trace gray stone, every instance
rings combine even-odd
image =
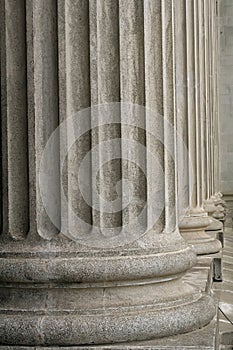
[[[119,349],[130,348],[147,349],[213,349],[218,340],[218,326],[216,314],[217,299],[212,294],[213,280],[221,277],[219,268],[221,244],[215,237],[223,227],[217,222],[209,228],[210,219],[203,207],[204,201],[214,201],[214,215],[223,221],[225,213],[220,192],[219,177],[218,69],[217,64],[218,40],[215,2],[210,1],[158,0],[112,0],[22,1],[2,0],[1,5],[1,51],[2,95],[1,110],[4,117],[1,128],[2,143],[1,147],[3,180],[2,193],[3,231],[0,240],[0,349],[92,348]],[[43,170],[46,175],[46,195],[51,201],[57,224],[51,221],[43,202],[41,188],[38,183],[43,152],[49,138],[59,125],[66,125],[69,116],[71,125],[59,129],[57,142]],[[84,158],[89,151],[106,141],[118,139],[117,150],[111,145],[91,156],[88,161],[85,189],[91,202],[86,202],[79,186],[79,171]],[[134,222],[146,203],[147,207],[140,223],[144,230],[141,238],[126,243],[118,237],[125,224]],[[125,113],[124,104],[118,104],[115,126],[111,127],[106,111],[109,103],[127,103],[148,107],[139,109],[133,107]],[[231,268],[232,241],[228,238],[226,242],[224,275],[227,285],[231,284],[232,273]],[[87,118],[77,125],[79,131],[84,124],[91,130],[70,145],[75,127],[75,114],[81,110]],[[89,245],[75,240],[75,235],[82,233],[75,220],[76,214],[89,225],[85,238],[89,239]],[[92,240],[93,227],[97,227],[109,243],[108,247],[100,248],[97,241]],[[111,210],[117,195],[123,205],[117,213],[104,211],[100,198],[105,198]],[[115,237],[104,235],[109,227],[117,230],[118,246],[111,245]],[[135,147],[124,147],[123,139],[134,141],[142,146],[142,152]],[[153,221],[154,208],[162,203],[162,212],[157,222]],[[150,162],[149,151],[157,156],[161,171]],[[114,150],[119,156],[102,165],[104,154],[111,155]],[[124,208],[129,199],[127,183],[127,179],[133,186],[133,200]],[[132,116],[140,123],[141,129],[126,125]],[[160,185],[158,198],[151,197],[156,182]],[[151,125],[149,108],[156,114],[155,122]],[[151,134],[156,128],[161,140],[154,140]],[[95,116],[98,122],[107,121],[103,127],[95,127]],[[177,129],[184,144],[180,151]],[[128,159],[132,153],[135,157],[135,164]],[[69,206],[62,201],[63,190]],[[67,144],[70,147],[62,163]],[[205,231],[206,227],[212,232],[210,236]],[[128,234],[134,234],[134,226]]]
[[[3,231],[15,239],[23,239],[27,234],[29,230],[29,206],[28,202],[29,198],[28,188],[29,184],[27,171],[28,167],[27,156],[28,158],[27,139],[27,97],[26,56],[26,46],[25,9],[20,2],[16,4],[12,1],[3,1],[1,5],[1,11],[2,15],[1,22],[1,113],[2,119],[1,127],[2,133],[1,140],[2,158],[1,156],[2,168],[2,215]]]

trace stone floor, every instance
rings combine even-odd
[[[219,298],[219,308],[218,312],[219,322],[219,330],[220,350],[227,349],[233,349],[233,219],[232,221],[233,213],[233,198],[226,198],[227,202],[227,213],[224,234],[223,261],[223,283],[214,283],[214,291],[215,295]]]
[[[232,228],[226,227],[224,237],[225,246],[223,250],[223,283],[214,283],[214,291],[219,297],[219,323],[220,345],[221,343],[220,349],[233,349],[233,232]]]

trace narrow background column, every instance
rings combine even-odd
[[[216,252],[220,250],[221,246],[220,242],[206,234],[205,230],[211,222],[203,208],[204,190],[204,152],[203,145],[204,129],[203,120],[205,117],[205,94],[204,89],[205,85],[204,74],[204,59],[203,26],[203,12],[202,3],[197,0],[186,0],[186,20],[187,42],[187,79],[188,85],[187,89],[188,107],[188,139],[189,161],[189,210],[180,224],[180,229],[183,236],[194,249],[197,254],[207,254]]]

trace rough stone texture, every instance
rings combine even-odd
[[[216,35],[214,23],[216,19],[215,8],[211,2],[207,7],[206,2],[191,1],[186,3],[187,46],[187,78],[188,82],[187,91],[187,100],[183,103],[187,103],[188,135],[188,141],[187,143],[189,152],[188,163],[189,184],[188,203],[189,206],[179,225],[181,233],[184,238],[192,247],[197,254],[209,254],[218,252],[221,248],[221,244],[216,238],[209,236],[206,230],[210,223],[207,214],[203,208],[204,201],[206,201],[211,193],[215,190],[213,186],[213,179],[218,169],[210,177],[211,167],[210,160],[214,163],[210,155],[212,151],[211,145],[203,138],[206,133],[211,134],[210,122],[213,118],[211,108],[216,108],[215,103],[211,107],[206,101],[206,93],[213,97],[217,83],[214,85],[211,72],[207,63],[207,59],[212,54],[213,62],[215,55],[215,47],[213,47],[213,51],[210,55],[210,51],[203,39],[204,33],[207,41],[213,42],[218,41]],[[210,19],[213,25],[210,25],[209,20]],[[195,137],[192,136],[195,129]],[[212,140],[211,135],[207,136]],[[180,63],[184,65],[182,59]]]
[[[146,1],[140,0],[54,1],[18,1],[16,8],[13,0],[2,0],[2,23],[1,40],[3,44],[1,67],[3,72],[2,99],[1,105],[4,118],[1,129],[3,158],[2,164],[3,178],[3,225],[0,248],[0,343],[6,345],[44,347],[106,344],[107,348],[122,347],[113,343],[144,341],[159,338],[148,343],[152,347],[166,347],[167,340],[160,337],[177,335],[168,342],[185,347],[196,337],[197,345],[213,348],[216,330],[216,321],[210,322],[216,314],[216,303],[210,292],[213,275],[213,258],[200,258],[190,275],[186,273],[196,263],[196,255],[181,236],[178,228],[179,184],[178,180],[177,137],[169,128],[167,123],[176,130],[177,123],[192,158],[184,172],[194,167],[194,175],[189,177],[189,204],[189,211],[196,219],[186,225],[187,235],[196,234],[196,240],[206,254],[218,251],[221,246],[219,241],[206,235],[204,229],[209,223],[207,215],[202,208],[203,200],[219,191],[216,179],[218,172],[213,166],[217,155],[214,151],[213,137],[218,131],[215,118],[217,107],[216,100],[215,53],[215,5],[210,0],[208,10],[200,0],[161,0]],[[130,180],[134,186],[133,196],[141,202],[148,201],[149,225],[154,203],[150,196],[154,182],[159,177],[164,210],[160,218],[144,236],[132,243],[125,244],[118,239],[118,246],[103,249],[78,243],[65,236],[60,228],[67,227],[70,235],[81,230],[73,221],[73,214],[61,202],[62,185],[71,208],[89,223],[98,224],[101,234],[108,225],[120,227],[129,220],[130,224],[141,209],[134,201],[127,209],[113,217],[84,204],[77,181],[80,164],[90,148],[107,139],[114,139],[120,137],[118,151],[126,161],[111,162],[100,169],[98,182],[94,177],[94,155],[86,175],[88,180],[87,191],[93,194],[95,187],[110,204],[116,195],[116,184],[121,178]],[[106,116],[100,106],[94,108],[94,104],[116,101],[144,105],[163,115],[159,123],[149,124],[149,112],[136,113],[135,118],[150,130],[159,129],[161,141],[155,144],[163,174],[159,175],[158,167],[151,167],[148,151],[153,142],[141,129],[123,127],[137,109],[132,108],[127,115],[122,104],[117,115],[120,126],[93,130],[72,145],[61,170],[59,166],[66,145],[72,138],[74,118],[66,130],[64,139],[59,129],[60,139],[47,162],[44,171],[52,181],[46,192],[53,202],[52,207],[60,221],[56,227],[50,221],[41,200],[38,184],[38,176],[43,149],[53,130],[73,114],[91,105],[92,111],[87,113],[84,123],[93,126],[95,108],[100,123]],[[212,125],[206,136],[203,130],[204,120],[204,87],[209,91],[211,113],[205,116]],[[204,73],[204,43],[201,34],[205,23],[208,35],[210,71]],[[143,152],[135,151],[136,147],[122,147],[124,138],[134,140],[145,148]],[[135,153],[135,160],[148,170],[147,184],[138,167],[126,158]],[[184,95],[178,89],[177,83],[181,78],[183,85],[188,80],[186,105],[182,106]],[[208,154],[210,158],[209,178],[204,178],[202,170]],[[104,153],[111,154],[111,146],[103,151],[99,151],[95,165],[99,165]],[[13,241],[10,223],[23,241]],[[203,152],[203,135],[210,140],[208,152]],[[127,183],[119,186],[124,206]],[[17,106],[10,99],[16,95],[20,102]],[[176,336],[196,330],[194,335]],[[30,153],[27,158],[27,139]],[[19,89],[18,80],[24,87]],[[31,231],[27,236],[28,223]],[[183,58],[179,62],[179,51]],[[196,331],[208,324],[202,331]],[[209,11],[204,17],[204,9]],[[88,230],[87,238],[92,237]]]
[[[224,234],[224,238],[225,244],[223,250],[223,283],[214,283],[214,293],[218,296],[219,300],[219,325],[220,341],[221,345],[220,349],[229,349],[233,347],[233,300],[232,296],[233,284],[233,238],[232,222],[230,222],[226,227]],[[232,217],[232,200],[228,207],[229,209],[228,216]]]
[[[67,350],[76,349],[149,349],[153,350],[166,349],[178,350],[191,349],[199,349],[212,350],[216,349],[217,322],[216,318],[207,326],[200,330],[177,336],[162,338],[164,339],[159,339],[140,342],[122,343],[118,345],[94,346],[81,346],[77,347],[73,346],[71,347],[67,346],[62,348]],[[210,293],[212,287],[213,261],[211,257],[200,257],[197,264],[184,278],[183,281],[201,289],[204,292]],[[0,350],[15,350],[15,347],[0,346]],[[26,350],[31,348],[20,346],[17,349]],[[38,346],[34,349],[48,349],[45,345],[43,348]],[[58,347],[48,347],[51,349],[58,349]]]
[[[176,40],[175,51],[175,58],[179,63],[176,68],[175,72],[176,90],[175,88],[176,100],[176,107],[179,118],[177,118],[177,130],[178,136],[183,143],[177,145],[178,182],[179,196],[180,198],[179,203],[179,216],[183,215],[189,206],[189,168],[187,165],[189,162],[188,152],[184,151],[188,148],[188,143],[189,139],[188,134],[188,124],[187,113],[188,109],[187,90],[187,79],[186,40],[186,16],[185,12],[186,8],[184,0],[175,0],[175,18],[180,20],[175,20],[175,32],[179,40]]]
[[[53,225],[44,207],[40,193],[39,182],[39,176],[41,157],[46,144],[50,136],[59,124],[58,107],[58,86],[57,75],[58,71],[57,62],[57,34],[56,4],[42,0],[43,1],[33,3],[33,53],[34,73],[32,78],[34,86],[34,115],[35,130],[30,131],[35,134],[35,143],[33,147],[35,150],[35,164],[36,178],[36,213],[37,233],[46,239],[51,239],[51,237],[58,233],[58,228]],[[60,211],[60,180],[58,143],[53,155],[53,159],[50,159],[50,164],[49,168],[53,170],[53,188],[49,188],[53,194],[53,204],[58,216]]]
[[[144,11],[144,16],[145,54],[145,98],[148,108],[152,110],[156,113],[161,116],[163,115],[163,93],[162,60],[162,36],[161,1],[150,0],[145,2]],[[158,140],[154,140],[149,134],[146,141],[149,151],[153,146],[156,150],[157,158],[163,170],[164,168],[164,145]],[[147,194],[148,200],[150,200],[151,194],[151,190],[153,187],[153,183],[155,180],[153,166],[147,163],[147,177],[148,181],[147,186]],[[162,231],[164,226],[165,215],[163,211],[157,223],[157,227]],[[163,125],[159,119],[153,127],[157,129],[162,136],[163,134]],[[148,208],[148,219],[150,222],[150,216],[153,215],[153,206]],[[163,185],[163,179],[160,179],[160,180]],[[161,196],[162,201],[165,196]],[[146,123],[148,122],[146,114]]]
[[[225,233],[225,247],[223,250],[223,284],[215,284],[215,293],[219,295],[220,302],[219,303],[219,324],[220,340],[221,344],[226,346],[229,345],[233,346],[233,301],[232,297],[233,275],[233,261],[232,256],[233,246],[232,231],[232,227],[230,228],[226,228]]]
[[[59,89],[60,95],[59,104],[60,114],[59,112],[60,123],[65,121],[66,119],[71,118],[70,129],[67,125],[66,136],[64,132],[60,138],[60,153],[62,154],[67,142],[77,130],[72,128],[75,123],[75,115],[81,110],[90,106],[91,97],[90,84],[90,64],[89,59],[90,55],[89,38],[89,9],[88,2],[84,0],[79,1],[78,5],[74,0],[57,2],[59,14],[57,21],[58,25],[58,40],[59,58],[58,62],[59,76]],[[65,206],[63,202],[61,204],[61,227],[65,227],[69,226],[69,233],[74,235],[77,231],[77,224],[75,227],[75,222],[73,216],[78,215],[83,219],[84,217],[87,222],[91,222],[91,208],[83,199],[79,186],[77,186],[78,178],[78,171],[83,158],[90,149],[91,140],[89,132],[81,137],[72,144],[68,154],[65,154],[65,159],[62,170],[61,183],[64,189],[65,194],[69,200],[70,207]],[[86,175],[87,179],[88,187],[87,191],[91,192],[91,175],[89,171]],[[87,114],[87,121],[89,128],[91,124],[90,116]]]
[[[27,235],[29,229],[28,192],[28,175],[27,170],[28,166],[27,157],[28,153],[27,144],[27,91],[26,86],[27,82],[26,73],[26,42],[25,14],[24,1],[16,4],[12,1],[1,1],[1,12],[3,15],[1,18],[1,128],[2,132],[1,141],[2,157],[1,155],[2,169],[2,215],[3,232],[7,232],[15,239],[21,239]]]
[[[198,255],[215,253],[221,250],[221,244],[219,240],[212,236],[207,234],[208,233],[207,229],[208,225],[211,221],[210,219],[204,212],[200,211],[189,216],[185,216],[180,224],[180,230],[182,235],[192,247],[196,253]]]
[[[216,299],[216,306],[219,298],[219,307],[218,316],[207,326],[200,330],[181,335],[152,340],[141,342],[122,343],[117,345],[83,346],[66,346],[62,347],[64,350],[93,349],[127,349],[174,350],[183,350],[187,349],[204,350],[227,350],[232,349],[233,343],[233,330],[230,321],[233,321],[232,302],[232,283],[233,279],[232,270],[233,261],[232,254],[233,243],[232,236],[232,222],[229,223],[225,231],[225,238],[226,244],[223,253],[224,275],[224,283],[214,283],[214,292]],[[210,293],[212,289],[212,277],[214,272],[212,255],[204,257],[199,257],[197,265],[190,270],[188,274],[184,277],[184,281],[192,285],[199,286],[201,290]],[[39,346],[34,347],[20,346],[0,346],[0,350],[46,350],[48,349],[57,350],[61,347],[51,346],[53,347]],[[232,208],[230,204],[228,214],[232,217]]]

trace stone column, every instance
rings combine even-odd
[[[204,60],[204,39],[203,35],[204,25],[204,11],[202,2],[197,0],[188,0],[186,3],[186,30],[187,34],[186,43],[187,67],[187,106],[188,128],[189,172],[189,208],[179,226],[182,234],[189,244],[193,246],[194,251],[198,254],[206,254],[218,252],[221,247],[220,242],[206,234],[205,230],[210,223],[209,217],[203,208],[203,204],[205,188],[204,167],[205,163],[204,152],[204,118],[206,117],[205,104],[205,76],[204,71],[205,67]]]
[[[216,4],[210,3],[208,10],[209,16],[208,30],[207,34],[210,39],[210,49],[213,54],[213,59],[210,64],[208,77],[210,90],[209,90],[211,105],[208,128],[209,136],[209,160],[210,172],[208,188],[209,186],[209,195],[206,202],[206,209],[210,215],[224,223],[224,203],[221,198],[220,187],[219,150],[219,114],[218,97],[219,93],[218,89],[219,81],[218,83],[219,57],[219,30],[217,8]]]
[[[219,21],[220,15],[220,2],[217,2],[213,10],[214,11],[215,27],[214,35],[215,37],[215,62],[214,60],[215,66],[214,72],[215,82],[215,106],[216,104],[214,119],[214,143],[215,147],[214,152],[214,162],[215,166],[214,171],[215,175],[214,188],[214,203],[217,207],[217,210],[215,214],[214,213],[215,217],[224,223],[225,221],[225,208],[226,204],[224,200],[222,199],[222,195],[220,187],[220,134],[219,111],[219,80],[220,58],[220,25]]]
[[[178,179],[178,195],[179,199],[178,204],[179,220],[181,220],[188,210],[189,206],[189,169],[188,164],[189,160],[188,147],[188,121],[187,117],[188,109],[188,103],[187,96],[188,98],[187,79],[187,52],[186,39],[187,35],[186,28],[186,18],[185,14],[186,8],[186,0],[176,1],[176,18],[180,18],[175,23],[175,37],[180,38],[179,40],[176,40],[175,53],[175,60],[180,63],[175,66],[175,101],[177,120],[177,147]]]
[[[178,51],[180,47],[178,32],[182,30],[182,42],[184,37],[185,2],[178,0],[115,0],[23,1],[3,0],[2,4],[1,37],[1,71],[4,77],[2,87],[3,99],[1,103],[4,120],[8,123],[1,128],[3,161],[2,169],[9,175],[3,178],[3,223],[0,248],[0,337],[2,345],[27,346],[70,346],[84,344],[101,344],[148,339],[191,331],[207,324],[215,315],[215,306],[212,297],[183,282],[183,277],[196,261],[195,254],[180,235],[177,216],[177,157],[176,152],[177,108],[175,96],[176,74],[183,74],[178,68]],[[137,238],[133,229],[125,237],[122,233],[125,225],[139,216],[146,203],[146,214],[137,225],[145,229]],[[196,223],[206,218],[201,208],[197,185],[195,195],[190,197],[195,208],[191,212]],[[189,123],[195,122],[195,109],[194,90],[188,90]],[[129,206],[112,214],[113,204],[118,195],[123,204],[128,198]],[[102,160],[111,155],[115,138],[117,141],[116,158],[102,164]],[[157,221],[152,219],[158,203],[163,210]],[[188,24],[193,15],[191,1],[187,1]],[[79,173],[86,158],[85,177],[79,182]],[[132,185],[132,198],[128,194],[125,179]],[[195,72],[189,55],[187,71]],[[158,162],[162,172],[152,162],[153,154]],[[158,186],[157,197],[153,196],[154,184]],[[131,141],[131,148],[126,148],[126,137]],[[51,135],[57,136],[54,144],[50,144]],[[49,158],[44,155],[44,148],[52,154]],[[77,216],[86,224],[78,226]],[[144,149],[137,152],[136,141]],[[84,158],[93,147],[92,157]],[[198,124],[194,124],[194,136],[198,131]],[[189,128],[189,143],[194,147]],[[129,124],[135,120],[140,127]],[[195,164],[196,176],[200,169]],[[152,136],[155,128],[158,138]],[[115,109],[110,103],[118,102]],[[97,201],[95,191],[100,194]],[[100,170],[94,173],[99,164]],[[131,198],[137,202],[130,203]]]
[[[210,50],[210,40],[212,43],[211,34],[209,29],[210,13],[210,7],[211,5],[209,1],[205,1],[203,10],[204,12],[204,37],[208,39],[205,42],[204,54],[205,58],[205,73],[204,71],[205,79],[205,94],[206,98],[205,119],[203,126],[203,128],[205,135],[205,141],[203,146],[204,152],[204,164],[203,162],[205,176],[204,177],[205,188],[204,195],[204,208],[207,212],[211,219],[210,225],[205,229],[209,234],[213,233],[222,236],[223,227],[221,223],[217,220],[212,217],[212,215],[216,210],[215,206],[211,198],[210,178],[212,174],[210,167],[210,151],[212,143],[210,138],[211,132],[210,126],[211,126],[210,118],[211,116],[212,105],[210,105],[210,81],[211,77],[210,70],[210,60],[213,54],[212,50]]]

